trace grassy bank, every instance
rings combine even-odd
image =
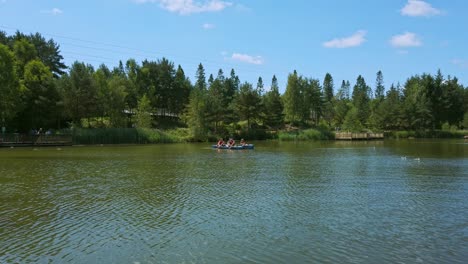
[[[451,131],[441,130],[430,130],[426,131],[394,131],[386,132],[385,134],[385,138],[401,139],[416,138],[463,138],[464,135],[468,134],[468,131],[464,130]]]
[[[82,128],[73,130],[73,144],[145,144],[168,143],[191,142],[195,141],[188,128],[178,128],[165,130],[142,128],[99,128],[87,129]],[[248,140],[254,140],[277,139],[281,141],[303,141],[326,140],[335,140],[335,134],[331,131],[324,129],[306,129],[304,130],[271,132],[263,130],[254,130],[239,132],[232,136],[239,139],[244,138]],[[432,131],[391,131],[385,133],[385,138],[401,139],[416,138],[463,138],[463,136],[468,134],[468,131],[459,130],[457,131],[434,130]],[[220,136],[211,135],[205,139],[208,141],[216,141]]]
[[[279,132],[278,137],[279,141],[294,141],[299,140],[297,141],[319,140],[332,140],[336,139],[334,133],[328,130],[322,129],[308,129],[304,130],[299,130],[290,132],[282,131],[284,132]]]
[[[197,141],[191,134],[189,129],[185,128],[177,128],[164,130],[144,128],[78,128],[67,132],[73,134],[73,144],[83,145],[104,144],[144,144],[167,143],[192,142]],[[244,138],[248,140],[262,140],[276,138],[276,135],[263,130],[252,130],[248,131],[240,131],[237,133],[228,135],[237,139]],[[225,135],[218,135],[210,134],[202,141],[215,141],[221,137],[225,138],[229,136]]]
[[[164,131],[156,129],[140,128],[95,128],[93,129],[74,129],[72,133],[73,135],[73,144],[143,144],[166,143],[172,143],[189,141],[188,131],[185,129],[177,129]]]

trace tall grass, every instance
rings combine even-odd
[[[463,137],[468,131],[459,130],[457,131],[434,130],[421,130],[419,131],[396,131],[386,132],[385,135],[386,138],[404,139],[411,138],[463,138]]]
[[[137,144],[160,143],[170,143],[181,142],[184,140],[175,134],[172,134],[155,129],[139,128],[101,128],[85,129],[79,128],[81,129],[73,129],[73,144]]]
[[[335,138],[333,132],[327,130],[317,129],[309,129],[305,130],[302,130],[294,132],[280,132],[278,135],[278,139],[281,141],[295,141],[322,140],[331,140]]]

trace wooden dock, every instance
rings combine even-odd
[[[384,134],[382,133],[362,133],[342,132],[337,132],[339,133],[335,133],[335,140],[383,140],[384,138]]]
[[[29,135],[14,133],[16,134],[0,134],[0,147],[19,147],[40,146],[68,146],[72,145],[72,136],[70,135]]]

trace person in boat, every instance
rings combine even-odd
[[[247,145],[244,139],[242,138],[240,141],[240,145],[243,146]]]
[[[230,148],[234,146],[235,146],[235,140],[232,138],[231,137],[228,141],[227,146]]]
[[[224,138],[220,138],[217,144],[218,149],[219,148],[224,146],[225,144],[224,140],[222,139]]]

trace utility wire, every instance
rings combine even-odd
[[[199,57],[175,56],[171,54],[161,52],[144,50],[111,43],[89,40],[45,32],[38,32],[42,35],[48,36],[53,38],[57,38],[80,42],[85,44],[81,44],[66,42],[57,43],[63,47],[69,46],[84,49],[100,51],[108,53],[112,55],[119,55],[126,54],[129,58],[142,57],[146,59],[159,56],[166,57],[172,57],[183,63],[174,63],[177,64],[181,64],[192,65],[195,69],[200,62],[204,65],[210,65],[214,67],[227,68],[231,68],[235,70],[237,75],[239,75],[239,71],[243,71],[253,73],[255,73],[260,76],[269,76],[278,75],[278,73],[274,73],[263,71],[258,68],[250,68],[233,63],[219,62],[204,59]],[[75,51],[62,50],[62,56],[68,54],[72,54],[80,56],[94,58],[93,60],[88,59],[88,61],[92,61],[100,63],[106,62],[110,64],[118,63],[113,58],[91,55],[87,52],[84,53]],[[0,28],[8,30],[23,32],[25,31],[34,32],[33,30],[22,30],[18,28],[4,25],[0,25]],[[97,47],[86,45],[86,43],[91,44],[98,45]],[[74,55],[73,59],[78,60],[82,60]],[[291,70],[283,70],[283,72],[291,72]],[[73,56],[67,56],[68,60]],[[225,76],[229,74],[229,72],[225,72]],[[231,59],[226,57],[223,59]]]

